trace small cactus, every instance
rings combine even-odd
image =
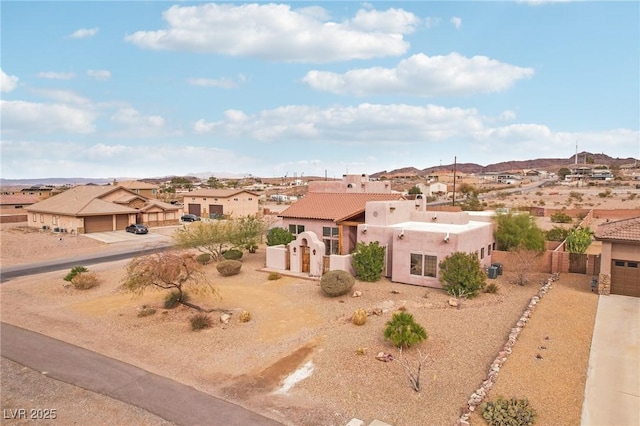
[[[351,319],[351,322],[356,325],[360,326],[365,324],[367,320],[367,314],[365,310],[363,309],[358,309],[353,312]]]

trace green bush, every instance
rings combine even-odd
[[[439,279],[443,285],[442,287],[447,293],[456,297],[462,297],[473,298],[485,287],[486,281],[486,277],[477,255],[472,253],[456,252],[446,257],[439,263],[440,273]]]
[[[275,227],[277,228],[271,228],[267,233],[267,246],[282,245],[286,245],[295,239],[294,235],[287,230],[283,228]]]
[[[322,276],[320,284],[322,290],[327,296],[334,297],[340,296],[349,293],[349,292],[355,283],[355,278],[347,272],[342,270],[334,270],[326,273]]]
[[[191,329],[194,331],[205,329],[211,327],[213,322],[211,318],[207,314],[203,313],[199,313],[190,317],[189,320],[191,325]]]
[[[84,273],[89,271],[86,267],[82,266],[74,266],[70,271],[63,279],[66,281],[71,282],[73,278],[77,275],[81,273]]]
[[[91,272],[82,272],[77,274],[71,279],[71,283],[76,289],[83,290],[89,289],[97,285],[99,281],[97,275]]]
[[[424,328],[419,324],[415,322],[413,315],[404,311],[393,314],[392,319],[386,323],[386,328],[384,332],[384,337],[392,342],[397,348],[408,348],[427,339],[427,334]]]
[[[219,262],[216,266],[216,268],[221,275],[227,277],[225,276],[230,276],[234,275],[239,274],[242,266],[242,262],[237,260],[226,260]]]
[[[533,425],[536,417],[536,412],[529,404],[528,399],[522,399],[518,400],[514,398],[506,400],[499,396],[496,402],[486,402],[481,405],[482,417],[492,426],[524,426]]]
[[[225,251],[222,256],[224,259],[229,260],[240,260],[243,256],[243,252],[239,250],[235,249],[230,249],[232,250]]]
[[[172,291],[165,296],[164,305],[163,303],[164,308],[168,309],[172,309],[178,306],[179,302],[185,302],[188,300],[188,296],[186,292],[182,292],[182,298],[180,298],[180,292],[176,291]]]
[[[550,218],[551,222],[556,223],[570,223],[572,222],[572,218],[564,212],[562,211],[558,211],[554,213],[550,216]]]
[[[271,272],[268,276],[268,280],[277,280],[281,278],[282,277],[279,273],[275,272]]]
[[[367,244],[361,242],[357,242],[355,250],[352,254],[352,265],[358,278],[363,281],[372,282],[380,280],[382,272],[384,268],[384,262],[385,248],[379,245],[378,241]]]
[[[210,254],[208,253],[202,253],[196,257],[197,262],[203,265],[204,265],[208,264],[211,260],[212,258]]]
[[[568,235],[566,241],[566,250],[570,253],[585,253],[592,241],[592,233],[589,227],[578,227],[578,228],[571,230]]]
[[[553,228],[545,233],[545,237],[547,241],[552,241],[561,242],[565,240],[569,234],[569,230],[567,229],[561,228],[563,227],[554,226]]]

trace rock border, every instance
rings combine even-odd
[[[553,282],[558,280],[558,274],[554,274],[553,276],[547,279],[546,283],[541,286],[537,293],[531,300],[518,321],[515,326],[511,331],[506,342],[490,366],[487,376],[480,386],[470,397],[463,409],[461,415],[454,425],[458,426],[470,426],[469,420],[470,416],[482,402],[496,382],[502,365],[506,362],[522,330],[530,318],[537,304],[540,300],[552,287]]]

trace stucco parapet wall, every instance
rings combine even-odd
[[[496,384],[501,367],[507,360],[522,330],[530,318],[537,304],[545,294],[549,292],[553,283],[558,279],[558,275],[554,274],[541,287],[525,309],[520,318],[512,329],[505,344],[491,364],[487,376],[480,386],[470,397],[465,406],[461,415],[455,424],[459,426],[466,425],[470,425],[469,419],[472,412],[483,402],[489,391]]]
[[[464,224],[451,224],[432,222],[417,222],[412,221],[408,222],[403,222],[389,226],[396,229],[403,229],[406,231],[440,232],[447,232],[455,234],[466,232],[470,230],[480,229],[488,226],[492,226],[491,224],[486,222],[470,221]]]

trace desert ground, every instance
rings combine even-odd
[[[100,285],[87,291],[64,286],[62,271],[14,279],[0,285],[1,320],[116,358],[264,414],[287,425],[345,425],[353,416],[368,423],[376,419],[398,426],[455,424],[468,399],[485,379],[491,365],[526,306],[549,276],[537,273],[525,287],[511,284],[513,272],[505,264],[505,274],[491,281],[499,286],[498,294],[483,293],[455,308],[449,305],[449,296],[441,290],[399,284],[383,279],[376,283],[356,282],[353,291],[361,292],[361,296],[324,297],[317,281],[292,275],[269,281],[265,266],[265,249],[262,245],[256,254],[244,254],[241,274],[222,278],[211,263],[204,268],[219,297],[197,295],[192,300],[204,306],[232,312],[230,323],[222,323],[218,312],[212,313],[214,327],[198,332],[191,331],[188,320],[195,312],[189,308],[163,309],[164,293],[151,291],[137,298],[119,289],[127,261],[94,265],[88,268],[100,277]],[[486,400],[495,400],[498,396],[528,398],[538,414],[538,424],[578,425],[579,421],[598,297],[590,291],[590,276],[563,273],[535,309]],[[46,406],[58,409],[60,424],[168,424],[161,419],[135,407],[54,380],[2,358],[2,409]],[[116,247],[82,236],[62,237],[3,223],[0,232],[2,266],[109,251]],[[383,338],[384,325],[399,310],[409,311],[428,333],[428,340],[402,354]],[[552,207],[548,187],[539,191],[498,200],[507,207],[541,202]],[[602,200],[594,194],[594,207],[639,208],[640,202],[625,191]],[[409,383],[406,367],[416,368],[419,355],[427,355],[421,374],[421,392],[414,392]],[[358,307],[372,313],[364,326],[353,325],[349,318]],[[146,317],[137,316],[141,306],[154,307],[157,313]],[[237,319],[242,310],[251,312],[251,320],[244,324]],[[395,356],[395,361],[383,362],[375,358],[381,352]],[[151,232],[170,236],[173,228],[151,228]],[[553,226],[548,218],[536,218],[544,230]],[[470,422],[481,426],[485,421],[475,412]],[[561,205],[574,206],[566,197]]]

